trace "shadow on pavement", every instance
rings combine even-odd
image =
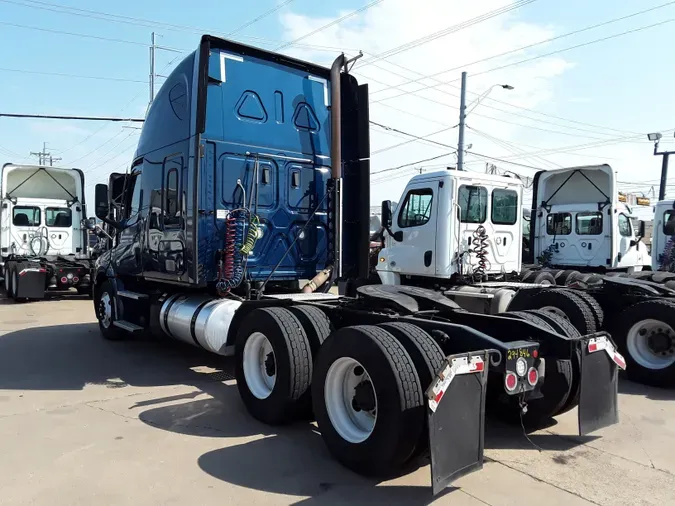
[[[671,388],[671,389],[648,386],[624,379],[619,382],[619,393],[629,395],[642,396],[652,400],[675,400],[675,389]]]
[[[78,324],[28,328],[0,335],[0,389],[19,390],[78,390],[89,384],[97,384],[115,388],[127,386],[157,386],[183,384],[207,383],[218,384],[207,375],[195,372],[190,368],[198,366],[207,366],[221,370],[227,364],[225,359],[173,341],[155,341],[132,338],[126,341],[114,342],[102,340],[97,323]]]

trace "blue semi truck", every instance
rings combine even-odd
[[[425,459],[431,460],[432,486],[436,494],[452,480],[482,466],[485,410],[534,425],[578,405],[581,434],[617,422],[616,366],[596,343],[612,340],[606,333],[589,336],[566,335],[562,324],[556,333],[521,316],[471,314],[433,291],[413,287],[369,285],[369,127],[368,88],[347,72],[347,58],[338,55],[331,69],[206,35],[195,52],[186,57],[165,81],[148,113],[129,173],[112,175],[108,184],[95,186],[96,213],[114,238],[97,261],[94,273],[94,307],[104,339],[124,339],[140,334],[167,336],[221,355],[233,355],[238,389],[249,413],[267,424],[280,424],[303,418],[315,419],[328,449],[342,464],[361,474],[384,476],[401,473]],[[341,289],[339,296],[329,289],[337,284]]]

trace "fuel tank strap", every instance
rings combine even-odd
[[[204,348],[198,339],[196,335],[195,328],[196,321],[202,309],[208,304],[214,300],[210,299],[204,301],[198,305],[197,309],[194,312],[191,319],[190,328],[190,333],[193,340],[198,347]]]

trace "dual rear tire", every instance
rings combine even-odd
[[[394,476],[417,465],[429,451],[424,394],[444,360],[444,355],[438,344],[423,330],[413,325],[402,323],[346,327],[332,333],[329,318],[318,308],[306,305],[288,308],[263,308],[252,311],[240,325],[235,344],[235,373],[240,394],[247,409],[258,420],[271,425],[285,424],[306,417],[313,413],[325,444],[338,461],[359,474],[383,477]]]

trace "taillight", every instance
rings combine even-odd
[[[68,282],[68,278],[64,276],[65,277],[61,277],[60,281],[62,282],[60,283],[66,284]]]
[[[79,279],[76,275],[73,279],[73,283],[78,283],[79,281]]]
[[[517,377],[515,373],[510,371],[509,370],[506,374],[505,379],[505,386],[506,390],[510,392],[516,389],[517,385]]]
[[[527,376],[528,382],[531,386],[535,386],[537,383],[539,378],[537,369],[533,368],[530,368]]]

